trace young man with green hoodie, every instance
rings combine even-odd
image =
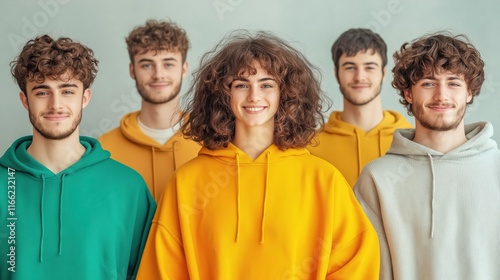
[[[20,54],[11,64],[11,71],[21,90],[20,99],[28,113],[33,129],[33,135],[18,138],[0,159],[0,180],[4,187],[0,193],[0,219],[3,224],[0,228],[0,280],[47,279],[133,279],[135,275],[156,206],[144,181],[139,174],[126,166],[111,159],[109,152],[103,150],[97,140],[79,135],[79,126],[83,110],[92,98],[90,87],[96,75],[98,62],[89,48],[68,38],[53,39],[46,34],[27,42]]]
[[[368,29],[356,28],[347,30],[336,40],[331,49],[335,75],[343,97],[343,111],[336,111],[332,112],[327,122],[313,143],[308,148],[311,153],[324,159],[336,166],[345,177],[352,188],[362,169],[368,162],[385,154],[390,145],[394,131],[398,128],[407,128],[411,127],[410,123],[400,114],[394,111],[382,110],[381,87],[386,74],[387,56],[387,48],[385,43],[379,35]]]

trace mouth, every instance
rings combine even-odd
[[[451,104],[429,104],[427,107],[432,110],[439,111],[444,111],[455,108],[456,107]]]
[[[154,89],[159,90],[167,87],[171,84],[167,83],[153,83],[148,86]]]
[[[264,110],[267,107],[261,106],[243,106],[244,110],[248,111],[252,113],[256,113]]]
[[[371,86],[368,84],[355,84],[351,85],[351,88],[356,89],[363,89],[368,88]]]
[[[50,121],[61,121],[66,119],[70,116],[67,114],[47,114],[43,115],[43,118]]]

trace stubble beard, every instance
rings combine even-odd
[[[376,93],[367,100],[362,101],[358,101],[354,99],[351,95],[348,94],[348,89],[345,87],[341,85],[339,86],[342,96],[343,94],[344,99],[348,101],[351,104],[357,106],[363,106],[368,104],[374,100],[380,95],[382,86],[382,82],[378,87],[378,91],[376,88]]]
[[[29,110],[29,115],[30,121],[35,130],[43,137],[46,139],[51,140],[62,140],[67,138],[73,134],[75,132],[79,125],[81,121],[82,117],[82,111],[79,112],[79,113],[74,120],[72,125],[68,130],[60,132],[55,132],[44,128],[41,122],[37,119],[36,115],[31,112],[31,110]]]
[[[450,123],[443,122],[439,122],[440,117],[432,122],[433,120],[425,117],[423,110],[421,106],[412,106],[413,112],[413,116],[414,114],[416,120],[425,128],[434,131],[448,131],[455,130],[459,126],[463,119],[465,114],[466,108],[465,106],[458,107],[455,121]]]

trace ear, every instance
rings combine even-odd
[[[468,91],[467,98],[467,102],[465,103],[469,104],[471,101],[473,97],[473,95],[471,91],[469,89]]]
[[[335,66],[334,69],[334,75],[336,79],[337,83],[339,83],[340,85],[338,74],[338,70]]]
[[[387,66],[385,66],[382,70],[383,76],[382,77],[382,81],[386,79],[385,78],[387,71]]]
[[[411,90],[404,90],[404,95],[405,99],[408,103],[412,104],[412,95]]]
[[[186,76],[188,72],[188,63],[189,62],[185,61],[182,68],[182,78],[184,79]]]
[[[129,74],[131,78],[135,80],[135,76],[134,67],[132,63],[130,63],[129,66]]]
[[[92,92],[90,88],[88,88],[84,90],[82,100],[82,108],[84,108],[89,104],[92,94]]]
[[[20,99],[23,106],[26,110],[29,110],[29,107],[27,95],[23,92],[21,91],[19,94]]]

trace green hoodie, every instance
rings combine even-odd
[[[109,158],[110,153],[102,149],[97,140],[89,137],[80,137],[80,142],[87,150],[79,161],[56,175],[28,154],[27,149],[32,141],[32,136],[17,139],[0,159],[0,219],[0,279],[52,279],[89,279],[93,280],[126,279],[134,279],[156,205],[142,177],[131,169]]]

